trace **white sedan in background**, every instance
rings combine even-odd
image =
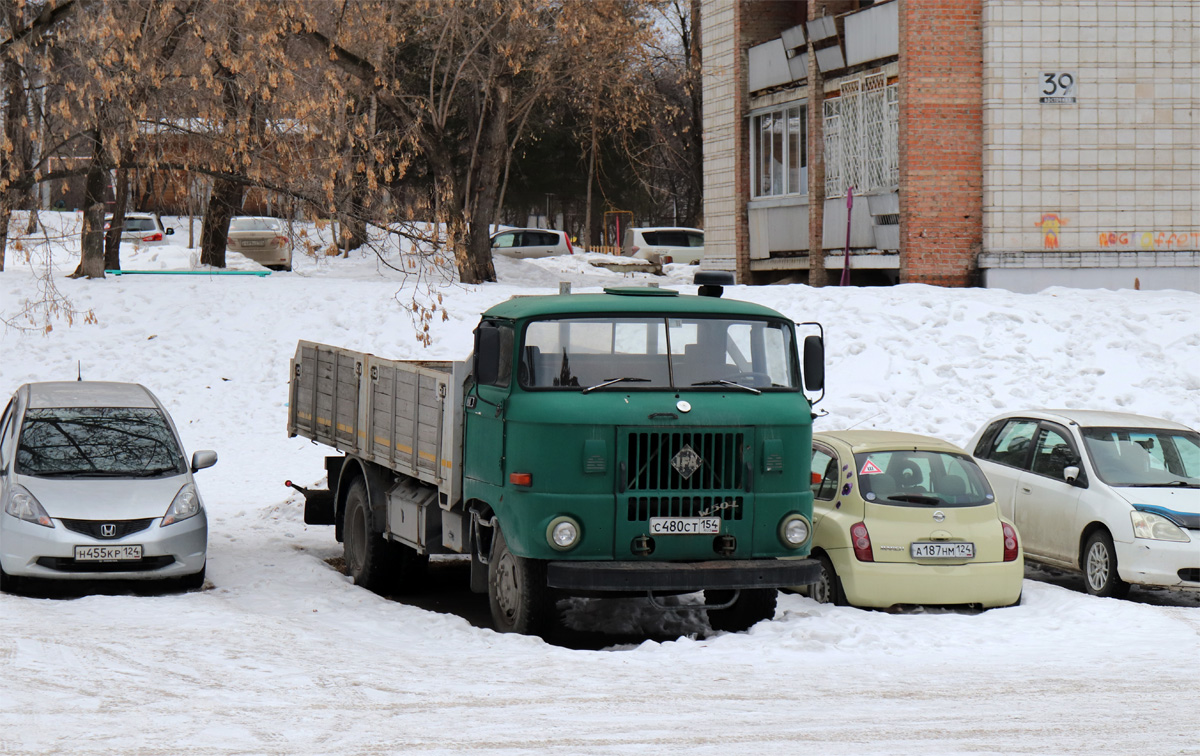
[[[967,445],[992,483],[1002,514],[1015,522],[1023,538],[1026,558],[1083,573],[1087,591],[1095,596],[1124,597],[1132,584],[1200,591],[1200,433],[1184,425],[1163,419],[1116,412],[1072,410],[1038,410],[1006,413],[989,421]]]

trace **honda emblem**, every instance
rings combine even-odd
[[[110,538],[116,535],[116,528],[115,524],[102,524],[100,527],[100,532],[102,537]]]

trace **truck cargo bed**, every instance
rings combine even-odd
[[[288,435],[302,436],[438,487],[443,508],[451,507],[459,498],[462,439],[461,391],[469,368],[465,361],[416,361],[390,360],[370,354],[301,340],[291,363],[291,382],[288,413]]]

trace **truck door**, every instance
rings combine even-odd
[[[464,447],[464,477],[497,486],[503,485],[505,472],[505,410],[511,387],[513,368],[513,329],[511,324],[494,321],[485,321],[476,329],[474,366],[469,390],[464,393],[465,440]]]

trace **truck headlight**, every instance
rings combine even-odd
[[[810,525],[806,518],[798,514],[791,514],[784,518],[780,526],[779,534],[782,541],[787,548],[798,548],[808,541],[810,533]]]
[[[548,543],[557,550],[566,551],[577,545],[581,534],[581,527],[572,517],[560,516],[550,522],[546,534]]]

